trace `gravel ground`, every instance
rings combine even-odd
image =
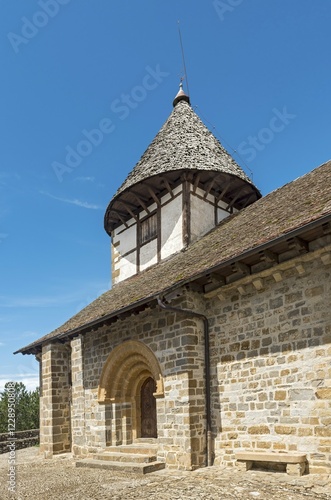
[[[16,493],[8,492],[8,454],[0,455],[0,499],[35,500],[129,500],[134,499],[147,500],[186,500],[193,499],[250,500],[254,499],[267,500],[275,498],[275,500],[331,500],[331,478],[327,476],[318,476],[308,475],[297,479],[282,473],[274,473],[255,471],[249,471],[243,474],[232,469],[212,467],[198,470],[194,472],[185,472],[164,470],[143,476],[115,473],[107,470],[76,468],[75,463],[70,455],[62,455],[48,461],[40,457],[38,447],[16,451]]]

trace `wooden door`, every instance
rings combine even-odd
[[[152,378],[148,378],[144,383],[141,389],[141,437],[146,438],[157,438],[157,428],[156,405],[156,401],[153,395],[156,389],[155,382]]]

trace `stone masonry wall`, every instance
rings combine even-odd
[[[24,448],[29,447],[35,446],[39,444],[39,429],[31,429],[33,430],[18,431],[14,432],[15,444],[15,448],[16,450]],[[2,433],[0,436],[0,454],[8,452],[13,444],[13,437],[7,433]]]
[[[159,459],[166,461],[169,467],[190,470],[205,464],[205,409],[204,376],[203,326],[201,321],[189,318],[183,313],[165,312],[158,307],[152,310],[147,310],[136,316],[131,316],[108,327],[104,327],[84,337],[84,356],[82,360],[84,387],[79,386],[78,393],[73,384],[73,403],[72,414],[77,416],[78,400],[80,410],[79,417],[73,425],[73,435],[78,433],[79,426],[84,429],[84,437],[75,440],[74,452],[78,455],[88,455],[105,446],[109,438],[111,425],[108,418],[116,418],[116,403],[111,410],[108,405],[98,404],[97,393],[102,370],[111,351],[126,340],[133,340],[142,342],[153,352],[159,363],[164,381],[164,397],[157,400]],[[176,306],[189,309],[196,309],[194,298],[187,294],[183,298],[177,300]],[[123,442],[123,434],[127,434],[123,427],[123,433],[117,433],[116,444]],[[118,418],[124,419],[125,414],[120,412]]]
[[[40,404],[40,450],[46,458],[50,458],[55,454],[70,451],[71,447],[70,428],[70,353],[68,346],[59,343],[55,343],[43,347],[41,363],[42,377],[42,382]]]
[[[331,473],[331,269],[329,258],[325,266],[321,260],[311,261],[265,279],[258,284],[260,292],[251,284],[233,289],[225,295],[211,299],[207,305],[207,314],[211,319],[211,354],[213,389],[213,428],[216,439],[215,448],[216,464],[234,465],[237,450],[276,451],[295,451],[307,453],[310,473]]]

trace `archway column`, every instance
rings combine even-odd
[[[115,348],[109,355],[103,368],[98,389],[98,403],[105,405],[105,441],[113,446],[126,444],[130,444],[137,438],[141,437],[141,421],[140,392],[144,382],[149,378],[154,379],[156,390],[153,396],[159,398],[163,397],[163,380],[159,364],[153,352],[141,342],[133,341],[127,341]]]

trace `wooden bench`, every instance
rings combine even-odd
[[[270,452],[270,453],[250,451],[243,451],[235,453],[237,469],[241,471],[245,471],[250,470],[255,462],[267,462],[280,464],[286,464],[286,470],[287,474],[295,476],[301,476],[305,472],[307,459],[305,454],[293,453],[284,453]]]

